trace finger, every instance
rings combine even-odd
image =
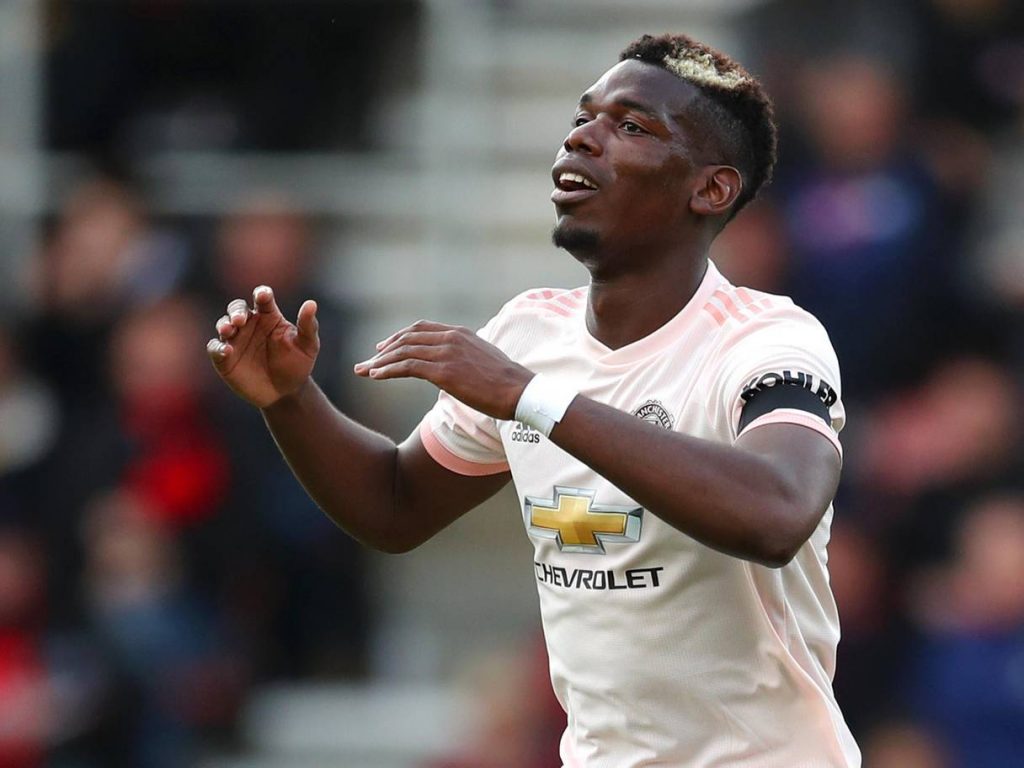
[[[378,380],[402,378],[418,378],[432,382],[432,375],[438,371],[439,367],[437,363],[416,359],[405,359],[394,363],[370,370],[369,377]]]
[[[254,289],[253,296],[254,311],[261,314],[271,314],[280,312],[276,302],[272,288],[266,285],[261,285]]]
[[[407,326],[395,332],[383,340],[376,343],[375,348],[380,351],[393,342],[402,335],[411,331],[414,326]]]
[[[391,341],[378,349],[377,357],[401,346],[421,345],[426,346],[437,346],[446,343],[452,339],[450,330],[442,330],[438,331],[428,331],[410,332],[399,335]]]
[[[248,318],[249,312],[249,308],[247,302],[243,299],[236,299],[227,304],[227,315],[230,321],[235,327],[239,327],[243,326]]]
[[[403,344],[395,348],[382,352],[370,359],[356,364],[355,369],[357,373],[364,371],[371,372],[376,369],[404,359],[415,359],[431,361],[438,360],[444,353],[435,345],[417,345]]]
[[[419,320],[411,325],[397,331],[375,345],[378,350],[383,349],[387,346],[392,343],[400,336],[407,333],[411,333],[423,331],[441,331],[455,328],[449,325],[432,321],[423,320]]]
[[[206,349],[209,357],[215,368],[222,370],[227,363],[234,350],[232,346],[227,343],[215,338],[209,340]]]
[[[301,306],[296,320],[294,342],[298,348],[311,357],[315,357],[319,353],[320,344],[318,332],[319,323],[316,317],[318,307],[315,301],[307,300]]]
[[[223,315],[216,323],[216,330],[221,341],[226,341],[236,335],[237,329],[232,323],[230,319],[227,315]]]
[[[318,335],[319,323],[316,315],[318,310],[318,306],[316,302],[312,300],[306,300],[299,309],[296,324],[299,334],[299,339],[307,341],[315,341]]]

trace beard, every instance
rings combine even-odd
[[[593,230],[573,227],[560,224],[556,224],[551,234],[552,243],[558,248],[564,249],[577,258],[597,250],[600,244],[599,234]]]

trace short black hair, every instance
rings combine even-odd
[[[770,181],[777,158],[777,130],[772,102],[758,81],[736,61],[711,47],[682,34],[656,36],[645,35],[629,44],[620,55],[620,61],[635,59],[665,69],[695,87],[703,97],[695,102],[688,116],[706,130],[705,138],[713,144],[711,151],[719,156],[713,160],[734,166],[743,177],[743,187],[728,218],[734,217]]]

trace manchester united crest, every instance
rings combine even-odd
[[[648,400],[631,412],[637,417],[656,426],[671,430],[673,425],[673,418],[660,401],[656,400]]]

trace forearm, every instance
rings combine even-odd
[[[578,396],[550,436],[557,445],[598,472],[651,512],[698,541],[723,552],[770,565],[785,564],[811,533],[819,514],[807,509],[806,494],[800,493],[799,478],[758,453],[654,427],[630,415],[583,397]]]
[[[789,424],[768,424],[742,436],[733,447],[660,429],[620,411],[584,397],[575,397],[563,415],[560,403],[548,403],[558,415],[546,415],[541,401],[548,396],[538,389],[523,409],[537,415],[543,425],[545,418],[559,420],[549,435],[554,443],[595,470],[657,516],[702,543],[732,555],[774,566],[786,564],[813,532],[835,493],[841,461],[833,443],[813,429]],[[380,343],[376,356],[355,366],[356,373],[378,380],[413,377],[429,381],[470,407],[499,420],[512,419],[535,377],[532,372],[510,359],[504,352],[465,329],[421,320]]]
[[[357,423],[337,410],[311,378],[299,391],[262,410],[265,421],[290,468],[314,501],[333,521],[355,538],[375,549],[390,550],[395,537],[397,448],[392,440]]]

